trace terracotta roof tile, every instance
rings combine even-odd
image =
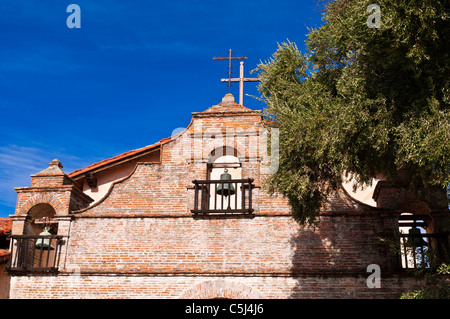
[[[9,234],[11,232],[12,224],[12,220],[8,217],[4,218],[0,218],[0,236],[4,236]]]
[[[0,218],[0,236],[7,236],[11,233],[12,225],[12,220],[8,217],[4,218]],[[10,251],[7,249],[0,249],[0,263],[4,263],[10,259]]]
[[[68,177],[72,178],[76,177],[94,169],[102,167],[127,158],[152,149],[155,149],[161,145],[167,140],[171,140],[166,138],[157,143],[138,149],[126,152],[114,157],[107,159],[101,161],[93,164],[81,169],[76,170],[67,175],[70,176]]]
[[[3,262],[8,261],[10,258],[10,251],[7,249],[0,249],[0,263]]]

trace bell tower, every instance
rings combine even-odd
[[[49,167],[34,175],[31,175],[31,183],[30,187],[15,187],[18,197],[15,214],[11,216],[13,221],[12,232],[13,235],[36,235],[43,231],[42,219],[45,218],[49,219],[47,227],[54,233],[53,235],[64,233],[68,231],[69,211],[80,209],[88,206],[93,200],[79,189],[68,175],[63,172],[63,166],[58,159],[54,159],[49,163]]]

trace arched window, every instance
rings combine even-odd
[[[207,180],[222,180],[222,177],[226,175],[231,178],[231,181],[236,180],[242,180],[242,166],[238,156],[239,154],[237,150],[228,146],[226,146],[217,148],[211,152],[207,167]],[[241,183],[220,184],[210,184],[209,191],[209,209],[231,209],[233,210],[242,208],[242,192],[237,188],[242,187]],[[222,190],[230,188],[231,190],[226,193]],[[224,194],[228,194],[225,196],[221,196]]]
[[[227,146],[223,146],[215,149],[211,152],[207,163],[206,172],[206,180],[194,180],[194,208],[190,211],[197,216],[202,216],[218,214],[253,214],[252,201],[252,197],[253,179],[242,179],[242,165],[239,152],[232,147]]]

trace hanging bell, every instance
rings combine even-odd
[[[409,231],[408,245],[414,247],[421,247],[428,246],[428,243],[423,239],[420,229],[419,229],[416,227],[412,227]]]
[[[230,196],[235,194],[235,189],[232,183],[222,183],[217,186],[217,193],[224,196]],[[225,167],[224,173],[220,175],[220,180],[231,180],[231,175],[229,174],[227,169]]]
[[[36,241],[35,248],[37,249],[50,250],[54,250],[54,248],[51,244],[51,239],[49,238],[44,238],[46,239],[40,238]],[[48,231],[51,230],[47,227],[45,227],[43,232],[42,232],[38,235],[43,236],[51,236],[51,233]]]

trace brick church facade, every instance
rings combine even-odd
[[[58,160],[53,160],[47,168],[31,177],[31,186],[16,188],[18,196],[15,214],[10,216],[12,223],[9,263],[1,276],[9,278],[9,298],[398,298],[401,293],[423,282],[404,270],[420,262],[415,254],[394,252],[379,238],[387,238],[398,231],[402,221],[405,227],[416,223],[427,231],[421,238],[425,247],[448,247],[448,237],[440,222],[448,213],[446,205],[434,196],[426,210],[406,214],[401,205],[407,197],[407,191],[400,185],[379,181],[373,193],[374,206],[364,203],[345,188],[329,198],[315,228],[301,226],[292,218],[287,200],[278,194],[270,195],[264,181],[276,167],[276,158],[267,152],[267,145],[273,145],[275,133],[259,111],[251,110],[235,102],[232,94],[227,94],[220,103],[200,112],[192,113],[191,123],[184,131],[150,146],[128,152],[67,174]],[[380,271],[376,274],[368,271],[370,264]],[[220,179],[228,173],[232,180]]]

